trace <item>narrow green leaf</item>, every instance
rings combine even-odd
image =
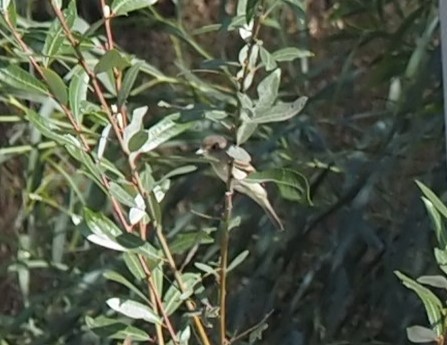
[[[438,337],[435,332],[431,329],[421,326],[416,325],[414,326],[408,327],[406,330],[408,339],[412,342],[417,343],[425,343],[438,342]]]
[[[118,94],[117,100],[117,104],[119,108],[120,107],[124,104],[128,97],[132,89],[139,72],[142,65],[142,62],[137,62],[129,68],[126,72],[125,77],[124,75],[122,86]]]
[[[422,276],[417,279],[418,282],[422,284],[431,286],[437,288],[447,289],[447,279],[445,276],[437,275],[432,275],[430,276]]]
[[[113,197],[115,197],[118,201],[127,206],[131,207],[135,207],[136,205],[134,198],[131,194],[118,184],[112,181],[110,184],[110,188],[109,189]]]
[[[129,233],[123,233],[116,237],[116,242],[120,245],[134,253],[139,254],[144,256],[148,259],[154,262],[158,262],[161,258],[159,254],[155,248],[150,243],[145,241],[136,235]]]
[[[180,234],[176,236],[174,241],[170,244],[170,248],[173,254],[181,254],[196,245],[201,244],[207,244],[215,242],[208,234],[202,231],[192,233]]]
[[[289,194],[283,195],[287,198],[289,196],[291,200],[304,202],[312,206],[312,202],[310,199],[310,189],[309,184],[305,176],[293,170],[277,168],[261,172],[256,172],[249,175],[245,180],[248,182],[260,183],[267,182],[273,182],[285,191],[289,188],[295,192],[298,197],[298,199],[293,198],[293,194],[287,195]]]
[[[124,315],[133,319],[142,319],[148,322],[161,325],[162,321],[160,317],[151,309],[146,305],[140,303],[129,299],[122,299],[114,297],[107,300],[106,302],[109,307],[114,310]]]
[[[149,213],[152,220],[157,224],[162,224],[162,215],[160,205],[157,199],[153,190],[148,194]]]
[[[423,303],[430,323],[434,328],[434,330],[437,336],[442,335],[443,325],[443,306],[441,302],[436,295],[435,295],[428,289],[416,282],[412,279],[397,271],[395,271],[396,276],[403,282],[403,285],[415,292]]]
[[[218,277],[217,271],[216,268],[214,268],[206,264],[198,262],[195,262],[194,265],[195,267],[204,272],[210,275],[212,275],[216,277]]]
[[[44,56],[43,61],[44,66],[48,67],[53,59],[58,53],[65,39],[65,34],[62,26],[57,18],[54,19],[46,36],[44,46],[42,50],[42,55]],[[73,26],[77,15],[76,10],[76,6],[70,5],[64,12],[64,16],[68,27],[70,30]],[[58,4],[59,8],[60,8],[59,4],[63,1],[58,0]]]
[[[287,120],[295,116],[301,112],[304,108],[307,102],[308,98],[306,97],[300,97],[295,101],[291,103],[280,103],[273,106],[269,108],[255,108],[255,115],[249,119],[248,123],[254,123],[258,124],[274,122],[278,122]]]
[[[16,1],[6,0],[0,0],[0,13],[3,14],[7,13],[8,16],[13,27],[15,28],[17,24],[17,16]],[[5,20],[5,15],[1,15],[3,16],[0,16],[0,22],[3,26],[7,27],[8,25]]]
[[[236,141],[237,139],[237,145],[240,145],[246,142],[252,135],[256,130],[257,128],[257,124],[249,122],[243,119],[242,123],[241,124],[237,130]]]
[[[88,316],[85,319],[86,324],[89,328],[91,330],[100,337],[110,339],[124,340],[129,338],[133,341],[150,341],[151,339],[149,335],[144,331],[140,329],[133,326],[128,325],[120,321],[102,316],[100,316],[94,319]]]
[[[153,267],[151,273],[152,271],[152,277],[154,281],[154,284],[158,293],[161,295],[162,295],[163,291],[163,283],[164,279],[163,268],[163,262],[161,262],[156,265],[158,266]]]
[[[142,266],[138,258],[135,254],[127,252],[128,253],[123,253],[123,258],[126,265],[129,270],[136,279],[139,280],[145,279],[146,275]]]
[[[439,17],[437,13],[433,12],[429,21],[422,36],[418,39],[416,48],[413,52],[410,58],[405,72],[405,76],[409,79],[414,78],[419,70],[424,66],[423,62],[426,58],[428,50],[433,38],[433,35],[439,24]]]
[[[174,119],[178,119],[179,114],[174,114],[163,119],[159,122],[147,130],[148,135],[149,137],[145,144],[141,148],[138,152],[147,152],[151,151],[160,145],[183,132],[190,128],[193,124],[193,122],[183,123],[178,123],[174,122]]]
[[[82,123],[82,117],[83,111],[82,106],[82,102],[86,101],[89,82],[89,76],[80,66],[76,66],[73,75],[72,79],[69,86],[69,104],[75,118],[79,125]]]
[[[101,213],[97,213],[92,211],[87,208],[84,208],[84,218],[88,226],[92,232],[99,235],[103,234],[111,238],[116,238],[123,233],[111,220]]]
[[[137,295],[144,301],[148,303],[149,303],[149,301],[147,297],[134,285],[123,276],[115,271],[109,271],[111,270],[104,272],[103,276],[107,279],[113,281],[114,281],[126,287]]]
[[[56,134],[60,130],[58,126],[51,121],[49,119],[38,114],[34,111],[28,108],[26,114],[28,120],[35,126],[36,129],[46,137],[53,140],[61,145],[72,144],[72,141],[69,140],[66,135]]]
[[[46,82],[51,92],[54,96],[62,105],[66,105],[68,100],[68,94],[66,85],[62,79],[57,73],[52,70],[48,68],[42,68],[43,75]]]
[[[421,190],[424,195],[443,216],[445,218],[447,218],[447,208],[441,200],[437,197],[435,193],[434,193],[426,186],[422,183],[416,179],[416,183]]]
[[[126,252],[127,250],[126,248],[120,245],[113,239],[104,234],[95,234],[91,233],[86,236],[87,240],[93,243],[105,248],[122,252]]]
[[[173,170],[166,174],[159,182],[159,183],[163,181],[171,178],[176,176],[183,175],[187,174],[196,170],[197,170],[197,167],[194,165],[185,165],[187,166],[180,167]]]
[[[94,68],[94,72],[97,74],[110,71],[114,68],[121,70],[129,66],[130,62],[124,57],[122,55],[118,50],[114,49],[108,51],[100,58],[98,62]]]
[[[128,147],[130,152],[137,152],[145,145],[149,138],[149,135],[147,131],[141,130],[134,134],[130,139],[128,143]]]
[[[9,65],[8,67],[0,69],[0,81],[16,89],[42,95],[48,95],[48,90],[44,83],[43,83],[31,74],[20,67],[16,65]]]
[[[257,6],[258,6],[260,0],[247,0],[247,3],[245,12],[246,18],[246,22],[249,23],[255,16],[257,10]]]
[[[229,272],[235,268],[239,265],[246,259],[249,254],[249,252],[250,251],[246,250],[237,255],[235,259],[233,259],[231,263],[228,265],[227,270]]]
[[[256,106],[260,108],[271,107],[277,99],[281,77],[281,69],[276,69],[260,82],[257,88],[258,95],[259,99]]]
[[[432,222],[433,228],[435,232],[437,238],[438,244],[439,244],[441,248],[446,248],[447,244],[447,234],[445,230],[444,224],[439,213],[431,201],[424,197],[421,198],[429,215]]]
[[[129,144],[130,139],[138,132],[142,130],[143,128],[143,119],[149,107],[145,106],[143,107],[137,108],[133,110],[131,118],[131,122],[128,125],[124,130],[123,135],[123,140],[128,150],[130,151]]]
[[[11,0],[1,0],[1,12],[4,13],[8,11],[8,8],[10,4]]]
[[[436,261],[440,269],[446,274],[447,274],[447,252],[445,249],[443,250],[436,248],[434,249],[434,253],[436,260]]]
[[[270,71],[275,69],[276,67],[277,69],[277,64],[273,57],[265,48],[261,46],[260,49],[260,57],[262,62],[265,67],[266,71]]]
[[[165,309],[166,313],[168,316],[174,313],[185,300],[192,295],[194,291],[194,287],[200,280],[200,275],[191,273],[185,273],[182,275],[182,279],[185,285],[187,290],[186,294],[183,294],[179,288],[176,282],[170,286],[164,297],[163,302]]]
[[[157,0],[114,0],[112,4],[112,13],[117,16],[122,15],[126,15],[130,12],[148,7],[159,1]]]
[[[300,58],[311,57],[315,55],[310,51],[304,50],[297,48],[291,47],[287,47],[289,48],[284,48],[272,53],[272,57],[275,61],[279,62],[286,61],[292,61],[298,58]]]
[[[72,141],[70,144],[66,145],[66,149],[71,156],[77,160],[82,163],[82,167],[86,169],[94,178],[95,181],[100,184],[102,173],[103,173],[100,167],[93,161],[92,157],[81,148],[80,144],[74,145]]]

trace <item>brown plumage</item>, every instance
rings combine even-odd
[[[234,189],[238,192],[246,195],[256,202],[260,206],[261,206],[277,229],[284,230],[282,223],[269,201],[266,189],[259,183],[251,183],[244,180],[249,174],[256,171],[249,160],[243,161],[234,160],[233,164],[232,175],[233,178],[232,183]],[[209,159],[215,173],[222,181],[227,182],[228,178],[228,173],[229,163],[232,159],[227,152],[231,145],[228,142],[223,136],[216,135],[212,135],[207,137],[203,140],[201,148],[196,153],[201,154]]]

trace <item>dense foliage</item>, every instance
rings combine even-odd
[[[441,69],[437,0],[354,0],[332,1],[277,0],[203,1],[134,0],[92,1],[5,1],[1,2],[0,126],[0,294],[0,344],[130,344],[136,342],[163,344],[406,344],[405,328],[416,323],[433,329],[410,328],[411,340],[440,340],[445,326],[433,325],[434,313],[427,320],[420,300],[403,288],[400,279],[419,293],[423,287],[395,270],[414,277],[437,271],[431,250],[434,237],[443,251],[443,203],[423,185],[424,204],[414,180],[419,179],[442,195],[444,180]],[[253,162],[259,172],[250,176],[252,183],[263,182],[270,199],[286,230],[278,233],[259,205],[232,190],[235,177],[219,182],[207,160],[194,154],[206,136],[218,133],[235,143],[228,169],[238,161]],[[445,282],[439,277],[420,281],[439,287]],[[435,224],[435,232],[431,231],[423,203]]]

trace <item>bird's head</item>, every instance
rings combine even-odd
[[[227,139],[222,136],[218,135],[210,135],[205,138],[202,142],[200,149],[196,151],[196,154],[207,156],[207,155],[211,155],[215,153],[221,152],[227,148],[228,143]]]

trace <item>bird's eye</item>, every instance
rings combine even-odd
[[[211,150],[219,150],[220,148],[219,143],[214,143],[211,148],[213,149]]]

